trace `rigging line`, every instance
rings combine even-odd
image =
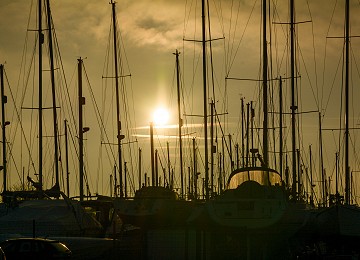
[[[182,103],[183,119],[183,124],[186,125],[187,125],[187,117],[183,115],[187,114],[186,113],[186,108],[187,108],[185,103],[184,86],[184,73],[183,75],[181,68],[179,72],[180,72],[181,83],[180,87],[181,91]],[[191,140],[189,139],[185,139],[188,144],[188,145],[184,147],[188,147],[189,150],[191,150]],[[184,134],[188,134],[189,132],[187,128],[185,128]],[[190,152],[189,154],[191,154]],[[191,159],[190,160],[191,162]]]
[[[277,37],[275,37],[276,52],[277,66],[277,74],[280,75],[280,69],[282,66],[283,61],[285,60],[285,56],[286,48],[285,48],[283,53],[282,58],[279,59],[278,48],[279,48],[276,39],[277,41]],[[281,21],[277,6],[277,1],[276,4],[274,0],[272,0],[273,12],[273,20],[274,22],[276,17],[279,21]],[[273,22],[274,25],[278,25],[273,28],[279,28],[278,27],[279,24],[284,38],[287,39],[288,35],[285,28],[285,23],[280,22],[278,23]],[[275,29],[275,35],[279,35],[277,33],[277,30]]]
[[[190,16],[191,12],[189,11],[187,16],[187,8],[186,8],[188,5],[188,0],[186,0],[185,4],[184,13],[183,18],[184,16],[184,21],[183,34],[183,38],[185,38],[185,32],[187,28],[188,23],[189,25]],[[190,11],[192,8],[192,6],[194,1],[191,1],[189,9]]]
[[[353,51],[352,45],[351,47],[350,45],[351,54],[352,54],[355,65],[355,66],[358,76],[360,76],[360,72],[358,64],[356,61],[355,54]],[[359,120],[360,120],[359,118],[356,124],[359,124]],[[355,84],[352,84],[352,86],[355,86]]]
[[[68,99],[69,104],[71,113],[69,114],[72,115],[73,122],[76,122],[73,108],[72,103],[70,99],[70,97],[68,85],[66,80],[64,67],[63,64],[60,50],[60,46],[59,46],[57,37],[56,32],[57,31],[53,30],[54,40],[54,44],[55,42],[57,52],[56,52],[58,59],[59,57],[60,66],[62,74],[61,73],[62,77],[61,77],[64,81],[64,85]],[[51,20],[53,24],[52,16],[51,19]]]
[[[85,69],[84,72],[86,78],[88,82],[89,90],[91,97],[94,103],[94,107],[95,113],[97,120],[100,125],[101,131],[103,135],[104,133],[105,140],[108,142],[110,142],[110,140],[105,129],[105,125],[102,119],[99,107],[96,101],[96,99],[93,90],[89,81],[88,75]],[[109,148],[112,151],[113,159],[115,158],[115,153],[114,155],[113,149]]]
[[[299,51],[301,59],[303,63],[304,68],[305,70],[309,85],[311,89],[313,96],[315,100],[316,105],[318,110],[320,109],[318,101],[317,96],[314,90],[314,87],[310,78],[309,72],[307,68],[303,54],[299,45]]]
[[[103,66],[102,75],[102,79],[107,78],[108,73],[110,64],[109,59],[111,50],[110,41],[111,43],[112,33],[112,18],[110,18],[108,33],[108,37],[106,49],[105,54],[105,60]],[[102,104],[105,104],[106,92],[107,88],[107,84],[106,82],[105,86],[102,87],[106,89],[102,93]],[[105,117],[105,106],[103,106],[101,115],[104,115],[104,119]]]
[[[320,104],[322,108],[324,96],[325,80],[325,70],[326,66],[327,50],[328,37],[329,35],[330,29],[334,16],[337,4],[338,1],[336,0],[331,16],[329,24],[326,35],[325,42],[324,54],[323,67],[323,73],[321,91],[321,100]],[[325,107],[327,107],[329,100],[330,96],[327,101]],[[326,109],[325,110],[326,112]]]
[[[228,31],[229,39],[227,42],[227,55],[225,55],[226,59],[226,67],[227,67],[228,63],[229,60],[233,53],[234,49],[234,44],[236,37],[235,38],[237,28],[238,18],[239,17],[240,1],[239,2],[237,10],[237,14],[235,22],[235,28],[233,32],[233,35],[231,35],[232,27],[232,21],[233,11],[232,13],[234,1],[235,0],[231,1],[231,9],[229,23],[229,27]],[[228,68],[226,68],[226,72],[227,71],[231,70]],[[230,47],[231,45],[231,49]]]
[[[17,116],[17,118],[19,122],[20,127],[22,135],[23,135],[26,147],[28,152],[29,160],[31,162],[31,166],[32,166],[35,173],[37,172],[34,163],[34,161],[30,152],[31,150],[28,142],[26,138],[25,131],[24,131],[21,119],[21,115],[20,115],[19,111],[15,105],[14,107],[14,112]],[[13,93],[10,87],[9,87],[9,91],[13,102],[15,104],[15,101]],[[6,81],[8,85],[9,86],[10,86],[9,80],[7,76],[6,72],[5,70],[4,76],[5,74]],[[15,137],[14,138],[15,140]]]
[[[101,128],[102,138],[104,138],[104,133],[105,135],[105,140],[110,143],[109,139],[110,140],[107,134],[104,122],[106,122],[111,117],[111,113],[112,111],[113,113],[114,109],[110,109],[105,117],[105,106],[103,106],[103,110],[102,111],[103,117],[99,114],[98,116],[99,118],[105,118],[105,121],[104,120],[100,120],[101,124]],[[108,159],[111,165],[114,162],[116,167],[116,158],[114,150],[112,146],[106,146],[107,155],[109,156]],[[110,26],[108,42],[107,54],[106,59],[106,66],[104,66],[106,69],[106,74],[108,71],[110,62],[108,62],[109,60],[110,54],[109,56],[110,50],[110,40],[112,33],[112,27]],[[105,81],[105,91],[104,91],[102,100],[103,104],[106,104],[105,100],[107,96],[107,91],[106,91],[108,87],[107,81]],[[112,157],[108,155],[112,155],[113,162],[109,160]],[[110,90],[114,91],[114,87],[111,87]],[[111,97],[114,97],[114,95],[110,93]],[[92,100],[95,100],[94,96]],[[113,124],[113,119],[112,122]]]
[[[117,40],[122,44],[119,44],[123,51],[122,53],[124,56],[126,63],[126,67],[129,72],[130,76],[131,74],[131,72],[129,62],[125,49],[125,42],[124,42],[120,28],[117,28],[117,32],[118,38],[121,40]],[[123,63],[124,59],[122,58],[120,59],[121,63],[121,67],[123,67],[124,61]],[[119,49],[119,56],[121,55],[120,52],[121,52]]]
[[[274,69],[273,56],[273,43],[272,45],[273,37],[273,31],[271,27],[271,22],[273,18],[274,14],[271,10],[270,5],[271,7],[270,0],[268,3],[269,8],[268,9],[268,20],[267,24],[269,24],[269,41],[267,45],[269,47],[265,48],[270,50],[268,51],[269,55],[268,68],[267,70],[268,74],[267,78],[272,78],[273,73]],[[269,93],[271,97],[269,101],[270,106],[270,110],[274,111],[275,110],[274,97],[275,90],[274,89],[275,87],[274,82],[271,81],[269,85],[269,89],[270,93]],[[273,143],[269,142],[269,147],[275,151],[276,151],[276,133],[274,128],[272,132],[271,131],[272,139]],[[269,122],[271,122],[273,128],[275,125],[275,115],[271,113]],[[273,162],[276,169],[278,164],[276,155],[275,157],[274,155]],[[269,141],[271,137],[269,134]]]
[[[222,14],[223,14],[223,11],[221,1],[218,1],[218,7],[217,5],[215,1],[216,0],[213,0],[213,5],[214,3],[216,14],[217,12],[217,17],[218,17],[221,29],[222,34],[224,37],[225,33],[224,18]]]
[[[214,75],[214,69],[212,47],[212,43],[211,39],[212,39],[211,29],[210,14],[210,10],[209,1],[207,0],[207,12],[208,20],[207,18],[208,24],[208,36],[210,40],[209,43],[210,58],[211,76],[211,83],[212,89],[213,99],[217,99],[215,98]]]
[[[20,64],[21,64],[20,72],[18,78],[17,86],[17,90],[15,96],[15,100],[17,100],[20,84],[20,77],[23,68],[25,72],[26,57],[28,42],[28,33],[26,33],[23,49],[21,60]],[[37,33],[35,36],[35,42],[32,53],[34,54],[31,57],[34,61],[35,51],[37,47],[36,44],[37,40]],[[31,11],[33,7],[33,1],[31,1],[30,12],[29,10],[30,15],[28,17],[27,28],[29,28],[30,24]],[[20,99],[21,103],[22,103],[25,97],[24,93],[23,92],[23,97],[20,96]],[[11,118],[13,119],[15,115],[15,111],[13,111],[12,114]],[[24,68],[21,66],[24,65]],[[30,70],[29,68],[29,72],[30,74]],[[32,63],[33,62],[29,63],[32,64]]]
[[[103,169],[102,151],[101,145],[99,146],[98,147],[98,156],[97,163],[96,176],[96,180],[95,191],[96,193],[100,193],[99,190],[99,186],[101,186],[101,193],[104,194],[105,194],[104,189],[104,184],[103,179],[105,178],[101,178],[101,185],[100,182],[100,175],[103,176],[105,175]],[[108,191],[106,187],[105,191]],[[105,186],[108,187],[108,185]],[[111,196],[111,193],[110,194]]]
[[[99,123],[100,121],[100,127],[102,135],[101,139],[103,139],[105,136],[105,140],[109,143],[110,143],[110,140],[106,130],[104,122],[101,118],[102,118],[99,111],[98,107],[96,104],[95,114],[96,112],[99,114],[96,114],[98,121]],[[113,164],[115,161],[115,167],[116,165],[115,154],[112,146],[105,146],[106,148],[107,157],[110,164]],[[93,102],[96,103],[95,97],[93,92],[91,89],[91,93],[93,100]],[[111,159],[113,160],[110,160]]]
[[[21,181],[21,174],[21,170],[19,170],[16,163],[15,162],[15,158],[13,157],[12,148],[13,146],[10,145],[10,143],[6,142],[2,145],[6,145],[8,148],[8,149],[10,156],[11,157],[14,164],[14,166],[18,175],[18,176]],[[7,84],[8,85],[10,90],[11,90],[8,77],[7,76],[5,68],[3,71],[3,74],[6,80]],[[14,106],[15,108],[16,111],[16,106]],[[3,142],[5,141],[7,140],[3,140]],[[5,156],[6,158],[6,155]]]
[[[246,30],[249,24],[250,20],[251,17],[254,11],[256,3],[259,1],[257,0],[255,1],[254,2],[254,6],[253,4],[252,9],[248,18],[243,32],[241,36],[238,44],[236,48],[235,53],[233,57],[230,61],[229,67],[228,68],[228,72],[227,70],[226,75],[229,75],[229,73],[233,65],[234,65],[235,59],[240,48],[240,46],[244,37],[245,33]]]
[[[343,104],[344,100],[343,95],[346,95],[345,90],[346,92],[344,79],[346,58],[345,57],[345,51],[346,45],[344,40],[343,46],[342,59],[342,72],[341,76],[342,76],[341,80],[342,80],[341,84],[340,101],[340,110],[339,123],[339,127],[341,128],[343,120],[342,119],[344,113],[343,112],[343,107],[347,105],[345,103],[345,105]],[[341,132],[339,132],[339,146],[340,144]],[[346,134],[344,131],[344,135],[343,138],[346,139]],[[344,115],[345,117],[349,115]],[[345,150],[344,155],[346,152]],[[345,118],[344,119],[345,121]],[[339,150],[340,152],[340,149]]]
[[[19,75],[16,92],[15,96],[15,98],[13,93],[12,95],[12,99],[14,104],[16,104],[16,102],[20,88],[19,90],[20,84],[20,75]],[[13,109],[11,118],[13,121],[16,117],[19,122],[21,122],[20,118],[21,118],[20,114],[18,111],[14,110]],[[24,81],[25,79],[23,86],[28,86],[29,78],[30,78],[31,70],[32,67],[31,66],[27,73],[26,77],[23,78]],[[10,131],[12,134],[12,138],[11,136],[10,140],[14,141],[16,137],[17,129],[17,125],[15,128],[15,131]],[[26,96],[25,93],[27,91],[23,91],[23,95],[21,96],[20,97],[20,105],[24,103],[25,97]],[[31,58],[31,63],[29,64],[33,64],[33,62],[35,54],[35,50],[36,46],[35,47],[33,50]],[[26,49],[24,46],[24,50],[22,59],[21,64],[24,64],[25,50]],[[28,151],[30,151],[30,147],[33,146],[30,144],[29,148],[28,146]],[[8,84],[10,86],[9,81]],[[11,87],[10,90],[12,92]],[[25,135],[24,133],[24,137],[25,139]]]
[[[126,102],[128,94],[127,90],[125,82],[125,81],[124,77],[121,81],[122,83],[123,94],[122,92],[123,99],[123,103],[124,115],[127,126],[125,129],[126,135],[127,133],[128,138],[132,137],[131,132],[130,134],[131,125],[133,125],[131,118],[130,113],[128,102]],[[132,148],[134,146],[128,145],[130,146],[127,146],[128,155],[129,157],[131,170],[133,169],[134,165],[138,165],[134,163],[135,158],[134,160],[133,156],[134,152]],[[130,179],[130,184],[134,184],[134,175],[128,175],[129,181]],[[133,91],[129,91],[132,95],[133,98]],[[134,102],[132,102],[133,106],[134,108]],[[123,154],[123,157],[125,157],[125,154]],[[135,118],[135,115],[132,117]],[[134,142],[137,142],[137,138],[136,141]],[[134,111],[136,110],[131,110]],[[129,170],[129,165],[128,168]]]
[[[216,116],[218,123],[219,121],[219,126],[223,137],[225,137],[225,134],[221,124],[220,119],[215,106],[214,105],[214,110],[215,118]],[[229,148],[227,143],[225,139],[226,149],[227,147],[228,156],[230,153],[230,148]]]
[[[181,89],[181,97],[182,107],[183,115],[183,119],[182,119],[185,126],[187,123],[187,118],[188,117],[184,116],[186,109],[185,101],[185,97],[184,92],[185,92],[184,87],[185,84],[184,79],[184,74],[183,74],[180,69]],[[184,146],[189,148],[187,149],[190,149],[190,141],[188,140],[185,141],[189,144],[187,145]],[[184,55],[183,55],[182,59],[183,65],[185,59]],[[191,162],[191,157],[190,160]]]
[[[270,1],[268,6],[272,6],[272,11],[271,13],[269,8],[269,15],[268,13],[269,18],[269,22],[270,26],[269,25],[270,37],[270,53],[271,71],[272,71],[270,75],[275,75],[273,74],[280,75],[279,71],[278,54],[279,50],[278,49],[278,44],[276,34],[277,36],[277,31],[276,26],[271,27],[271,21],[275,21],[276,15],[276,7],[274,1]],[[274,74],[274,62],[273,53],[275,50],[275,61],[276,71]],[[275,37],[272,36],[275,35]],[[273,43],[274,41],[274,45]]]
[[[74,147],[75,151],[75,155],[76,155],[75,157],[73,156],[70,157],[72,161],[73,166],[74,165],[78,165],[78,161],[79,155],[78,151],[76,149],[77,147],[75,139],[76,141],[76,139],[72,132],[70,128],[68,128],[68,133],[70,137],[70,141],[72,142],[72,147]],[[78,176],[76,173],[75,175],[76,179]],[[77,178],[76,180],[78,180]]]
[[[359,158],[356,147],[356,140],[353,140],[350,135],[350,141],[353,152],[353,156],[355,157],[355,162],[354,162],[356,165],[359,164]]]
[[[318,80],[317,65],[315,51],[315,39],[314,30],[314,26],[313,22],[311,22],[312,34],[313,52],[313,58],[315,66],[314,65],[315,75],[315,80],[316,94],[316,98],[317,102],[318,110],[320,110],[319,97],[319,95],[318,90],[319,92]],[[310,20],[313,21],[313,19],[310,7],[309,2],[310,1],[306,0],[307,5],[309,14],[310,16]]]
[[[19,169],[15,161],[15,159],[13,155],[13,150],[12,148],[13,146],[6,144],[7,145],[10,156],[11,159],[15,168],[15,170],[19,178],[20,182],[22,182],[21,173],[21,169]]]
[[[121,80],[121,89],[123,90],[121,94],[122,94],[122,101],[123,99],[122,106],[124,111],[123,116],[124,117],[125,117],[126,126],[125,130],[128,135],[128,138],[130,138],[130,127],[132,124],[132,123],[129,111],[130,111],[129,108],[128,102],[125,102],[129,99],[127,98],[128,94],[125,81],[125,79],[123,77]],[[135,114],[133,117],[135,118]],[[131,93],[133,93],[132,90]],[[134,103],[133,101],[132,104]]]
[[[324,117],[327,110],[330,100],[330,98],[335,86],[335,82],[337,74],[338,74],[341,63],[340,61],[342,60],[342,55],[343,57],[342,53],[341,53],[339,58],[337,68],[336,66],[336,71],[335,71],[331,87],[327,100],[325,107],[323,109],[323,113]],[[324,62],[325,64],[325,59]]]

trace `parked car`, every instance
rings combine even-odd
[[[4,252],[0,246],[0,260],[6,260],[6,257]]]
[[[22,260],[37,259],[42,260],[49,259],[70,259],[72,254],[70,250],[64,244],[59,241],[55,240],[39,238],[18,238],[14,239],[10,239],[0,243],[0,246],[3,250],[5,252],[6,260]]]

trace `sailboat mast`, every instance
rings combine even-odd
[[[198,181],[197,166],[197,161],[196,146],[196,142],[195,138],[192,139],[193,149],[193,188],[194,190],[193,195],[195,200],[196,200],[198,196],[197,197],[198,189],[197,185]]]
[[[349,25],[350,15],[349,4],[349,0],[346,0],[345,3],[345,204],[350,204],[350,176],[349,155]]]
[[[279,128],[280,133],[279,144],[279,149],[280,173],[281,178],[282,180],[284,176],[283,175],[283,100],[282,95],[283,97],[282,90],[282,79],[280,76],[279,83],[279,113],[280,111],[279,120]],[[288,185],[288,183],[285,184]]]
[[[211,194],[213,194],[214,184],[214,107],[215,105],[213,100],[211,100],[210,107],[211,105],[210,112],[210,148],[211,146],[210,154],[210,158],[211,164],[210,162],[211,167],[210,172],[210,186]],[[231,152],[231,149],[230,150]]]
[[[242,121],[241,128],[241,133],[242,141],[241,139],[242,145],[242,167],[245,167],[245,136],[244,123],[245,119],[244,112],[245,112],[244,107],[244,99],[242,96],[241,101],[241,123]]]
[[[180,159],[180,168],[181,186],[181,197],[184,198],[184,185],[183,166],[182,141],[182,120],[181,115],[180,96],[180,79],[179,54],[180,54],[177,49],[175,53],[176,57],[176,61],[177,81],[177,96],[178,116],[178,125],[179,123],[178,129],[179,139]]]
[[[325,174],[323,156],[323,148],[322,129],[322,123],[321,112],[319,112],[319,151],[320,161],[321,179],[322,197],[323,201],[323,205],[325,208],[326,204],[326,191]]]
[[[82,88],[82,66],[83,61],[80,57],[78,60],[78,106],[79,126],[78,132],[79,144],[79,177],[80,201],[84,201],[84,190],[83,186],[84,176],[84,170],[83,155],[84,157],[83,148],[83,120],[82,116],[83,112],[82,107],[84,103],[83,101]]]
[[[0,67],[1,95],[1,100],[2,126],[2,130],[3,152],[3,192],[4,194],[7,190],[7,170],[6,164],[7,166],[6,159],[6,136],[5,131],[6,127],[5,116],[5,109],[6,97],[4,94],[4,65],[2,64],[1,63]]]
[[[55,187],[59,188],[59,171],[58,160],[59,156],[58,141],[57,117],[56,97],[55,86],[55,79],[54,72],[55,74],[54,61],[53,53],[52,32],[52,21],[51,17],[50,4],[49,0],[47,0],[47,13],[48,33],[49,45],[50,67],[51,82],[52,88],[52,97],[53,109],[52,107],[53,115],[53,129],[54,141],[54,145],[55,175]]]
[[[117,112],[116,110],[117,122],[117,139],[118,155],[119,177],[120,193],[120,197],[123,197],[123,188],[122,167],[122,159],[121,138],[122,140],[121,133],[120,108],[119,91],[119,81],[118,68],[118,64],[117,53],[118,55],[117,46],[117,35],[116,16],[115,7],[116,3],[113,1],[111,1],[112,8],[113,32],[114,55],[114,62],[115,76],[116,98],[116,106]],[[116,197],[117,193],[115,193]]]
[[[267,84],[268,80],[267,73],[268,62],[267,47],[267,0],[263,0],[263,6],[262,10],[263,14],[263,43],[262,41],[263,47],[263,118],[263,147],[264,151],[263,152],[263,159],[266,167],[267,166],[268,166],[269,161],[268,160],[268,88]]]
[[[69,170],[69,166],[68,149],[68,132],[67,121],[65,118],[64,122],[65,134],[65,157],[66,175],[66,184],[67,190],[66,188],[67,194],[68,198],[70,195],[69,177],[70,173]]]
[[[291,110],[292,132],[292,161],[293,159],[292,168],[292,174],[293,178],[292,189],[292,196],[295,201],[297,198],[297,180],[296,157],[297,159],[296,150],[296,111],[297,107],[295,104],[295,43],[294,39],[295,27],[294,0],[290,0],[290,55],[291,85]]]
[[[138,189],[141,189],[142,185],[141,183],[142,175],[142,171],[141,167],[142,163],[142,151],[140,147],[138,151],[139,163],[139,176],[138,174],[139,178],[138,176],[139,185]]]
[[[43,176],[42,172],[43,162],[42,150],[43,144],[43,133],[42,129],[43,121],[42,111],[43,113],[42,96],[42,45],[44,42],[44,36],[42,30],[42,1],[44,0],[38,0],[38,60],[39,58],[38,65],[38,70],[39,76],[38,74],[39,94],[38,92],[39,98],[38,97],[39,107],[39,114],[38,112],[39,120],[39,144],[38,142],[39,148],[39,167],[38,169],[40,189],[41,191],[43,187]]]
[[[204,127],[204,140],[205,152],[204,157],[205,163],[205,199],[208,200],[209,198],[209,191],[208,187],[209,183],[209,179],[208,158],[208,145],[207,112],[207,72],[206,67],[207,63],[206,58],[206,39],[205,18],[205,0],[202,0],[202,50],[203,82],[203,105]]]
[[[151,159],[151,172],[152,182],[152,186],[155,186],[155,169],[154,162],[155,164],[154,152],[154,148],[153,131],[153,122],[150,122],[150,137]]]

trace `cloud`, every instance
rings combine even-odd
[[[121,10],[118,17],[119,19],[121,30],[132,42],[138,46],[143,46],[147,45],[158,50],[172,50],[178,46],[182,39],[181,37],[182,31],[182,20],[183,22],[182,13],[178,11],[182,9],[182,3],[179,1],[167,1],[157,0],[155,1],[134,1],[127,5],[125,5],[125,9]]]

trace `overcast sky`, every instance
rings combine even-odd
[[[161,0],[119,1],[116,6],[118,24],[121,35],[121,48],[125,74],[131,74],[131,79],[126,79],[128,107],[131,125],[123,118],[123,132],[127,134],[126,128],[131,128],[131,133],[124,142],[137,140],[137,147],[143,150],[143,160],[142,171],[150,174],[148,126],[152,120],[151,114],[159,105],[170,110],[170,125],[177,125],[176,83],[175,76],[175,49],[180,51],[180,62],[183,91],[183,117],[189,125],[190,138],[197,137],[199,150],[203,151],[203,129],[193,126],[202,122],[201,118],[184,115],[201,115],[203,111],[201,72],[201,44],[184,40],[201,40],[201,1]],[[209,100],[215,98],[217,113],[227,113],[226,135],[231,134],[237,144],[241,142],[239,114],[241,97],[248,103],[252,100],[259,116],[262,104],[259,100],[261,82],[225,80],[225,76],[246,79],[261,79],[261,1],[240,0],[211,1],[211,38],[226,38],[212,42],[215,88],[216,96],[212,96],[212,87],[209,85]],[[296,21],[301,22],[297,27],[298,44],[297,53],[298,81],[298,105],[300,111],[322,111],[324,128],[340,128],[339,124],[343,39],[326,37],[343,37],[344,1],[327,0],[307,1],[296,1]],[[79,57],[85,58],[84,65],[99,106],[105,106],[101,98],[107,60],[111,22],[111,6],[108,1],[90,0],[63,1],[51,1],[53,20],[68,86],[76,104],[76,62]],[[34,20],[37,1],[15,0],[1,0],[0,5],[0,63],[4,64],[11,88],[21,89],[20,74],[24,73],[23,56],[27,29],[37,30]],[[84,87],[84,95],[87,101],[84,116],[85,123],[91,130],[86,135],[86,165],[90,188],[94,192],[109,193],[108,182],[114,163],[110,160],[99,162],[99,146],[101,139],[88,87]],[[271,1],[277,4],[270,10],[272,34],[268,36],[268,47],[271,52],[271,78],[289,77],[288,25],[288,1]],[[301,117],[301,147],[304,163],[308,165],[308,147],[312,144],[318,166],[318,113],[309,113]],[[359,82],[358,53],[360,39],[351,38],[352,77],[351,98],[352,128],[358,123],[359,107],[356,97],[359,93],[355,86]],[[335,153],[338,148],[339,139],[337,131],[325,131],[324,136],[327,147],[325,160],[328,173],[334,179]],[[166,163],[166,140],[171,143],[172,168],[179,171],[178,146],[175,138],[165,138],[155,141],[163,163]],[[351,35],[360,35],[359,1],[351,1]],[[129,164],[133,175],[132,186],[137,187],[137,158],[124,158]],[[289,112],[290,88],[288,80],[284,80],[284,112]],[[274,80],[273,85],[273,110],[278,112],[277,84]],[[177,131],[160,129],[155,132],[161,135],[176,135]],[[287,151],[291,150],[289,138],[290,122],[287,116]],[[11,184],[17,183],[22,176],[18,173],[11,177]],[[26,53],[31,53],[34,43],[28,40]],[[351,141],[354,151],[357,134],[354,130]],[[115,141],[115,133],[110,130],[109,141]],[[352,170],[359,170],[352,156]],[[184,167],[190,166],[190,153]],[[71,173],[76,174],[76,166],[72,167]],[[256,124],[261,127],[260,115]],[[106,164],[107,170],[98,170]],[[105,105],[113,104],[108,99]],[[76,189],[76,180],[72,189]],[[34,171],[28,173],[33,177]]]

